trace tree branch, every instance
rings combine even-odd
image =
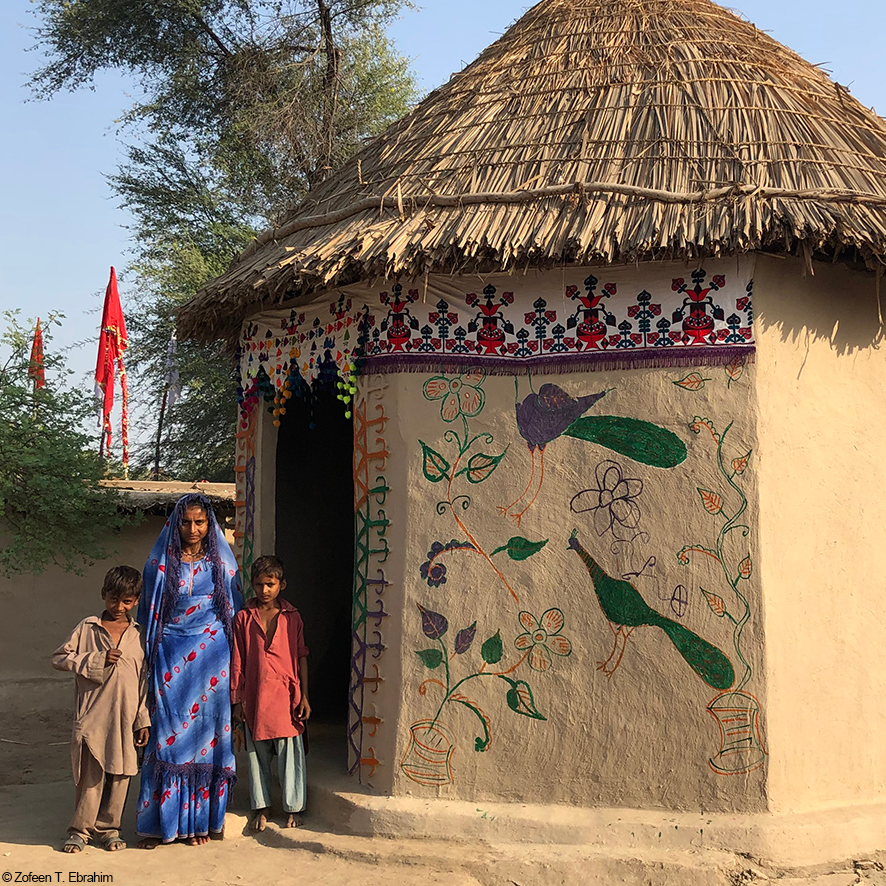
[[[230,58],[233,54],[200,14],[194,13],[193,17],[200,27],[218,47],[225,57]]]
[[[330,10],[324,0],[317,0],[318,11],[326,57],[326,66],[324,78],[324,111],[323,132],[324,154],[315,173],[321,180],[330,166],[333,153],[335,137],[335,123],[338,95],[339,65],[340,64],[339,51],[335,44]]]

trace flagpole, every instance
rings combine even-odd
[[[122,395],[121,430],[122,452],[123,479],[128,481],[129,463],[128,415],[128,385],[127,376],[121,353],[119,360],[119,371]]]
[[[160,477],[160,461],[162,432],[169,391],[168,386],[164,386],[155,445],[155,455],[153,477],[155,481],[159,481]]]
[[[164,384],[155,445],[154,479],[159,482],[160,476],[160,459],[163,428],[166,412],[174,407],[180,392],[180,380],[177,365],[177,342],[175,330],[173,329],[167,349],[167,356],[164,371]]]

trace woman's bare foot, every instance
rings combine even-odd
[[[298,814],[294,813],[289,813],[285,826],[287,828],[296,828],[301,826],[302,822],[301,818]]]
[[[269,809],[263,809],[255,810],[254,815],[250,823],[250,827],[253,831],[260,832],[265,830],[267,825]]]
[[[138,849],[153,850],[160,844],[161,840],[157,838],[149,838],[144,838],[138,841],[136,845]]]
[[[186,839],[186,845],[193,846],[197,846],[205,844],[209,842],[209,835],[199,835]]]

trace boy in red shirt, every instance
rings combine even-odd
[[[276,752],[285,812],[289,813],[285,827],[296,827],[301,823],[297,815],[304,810],[306,801],[305,761],[302,737],[309,716],[307,656],[302,619],[296,609],[278,596],[286,586],[282,561],[273,556],[262,556],[252,564],[251,575],[254,596],[235,617],[233,624],[233,643],[231,663],[231,689],[232,717],[237,722],[244,722],[250,775],[250,798],[254,816],[250,826],[256,831],[264,831],[271,811],[270,780],[271,757]]]

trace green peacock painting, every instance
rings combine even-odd
[[[723,652],[684,626],[662,615],[648,605],[634,586],[627,581],[609,576],[577,539],[577,531],[573,531],[568,545],[580,556],[590,575],[601,608],[613,632],[615,640],[612,653],[607,660],[598,664],[598,668],[611,677],[620,663],[630,634],[638,627],[656,627],[663,631],[686,662],[705,683],[718,690],[728,689],[734,682],[735,676],[732,664]]]

